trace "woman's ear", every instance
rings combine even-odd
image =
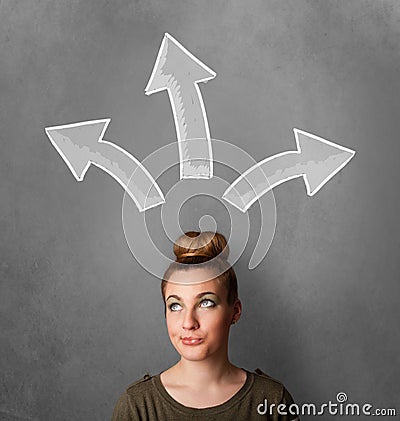
[[[233,313],[232,324],[233,324],[237,323],[240,318],[242,311],[242,305],[240,300],[238,299],[236,299],[233,305]]]

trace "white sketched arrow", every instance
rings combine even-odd
[[[134,201],[140,212],[165,203],[163,194],[157,183],[143,165],[133,156],[117,145],[103,139],[104,134],[111,119],[101,119],[45,128],[46,133],[53,145],[67,164],[77,181],[82,181],[90,165],[94,164],[108,173],[123,187]]]
[[[297,150],[280,153],[265,159],[254,165],[237,178],[224,192],[223,198],[243,212],[247,211],[261,196],[278,185],[291,179],[302,176],[306,186],[308,195],[312,196],[316,193],[338,172],[354,157],[355,151],[295,128],[294,131]]]
[[[198,86],[198,82],[206,82],[215,77],[216,73],[208,67],[187,50],[176,40],[170,34],[166,33],[162,41],[153,70],[145,90],[146,96],[163,90],[167,90],[172,108],[177,136],[180,161],[180,179],[189,178],[208,179],[213,177],[213,165],[212,148],[208,123],[205,108],[200,90]],[[184,142],[189,139],[196,139],[196,142]]]

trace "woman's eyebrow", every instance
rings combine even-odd
[[[219,296],[214,292],[210,291],[205,291],[207,292],[202,292],[196,295],[196,298],[199,298],[205,295],[209,295],[210,294],[215,296]],[[167,297],[166,301],[167,301],[171,298],[174,298],[180,301],[183,299],[177,295],[171,295]]]
[[[214,292],[208,291],[209,292],[204,292],[200,293],[195,297],[198,298],[199,298],[205,295],[209,295],[210,294],[216,296],[218,295]]]
[[[166,301],[167,301],[172,298],[174,298],[180,301],[181,299],[182,298],[176,295],[171,295],[167,297]]]

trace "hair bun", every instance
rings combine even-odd
[[[229,247],[225,238],[223,235],[217,232],[206,231],[202,232],[190,231],[178,238],[175,243],[173,249],[177,263],[181,260],[186,260],[186,258],[193,258],[202,257],[208,260],[218,257],[227,260],[229,256]]]

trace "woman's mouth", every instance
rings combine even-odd
[[[203,340],[202,338],[190,337],[184,337],[181,339],[183,344],[187,345],[192,346],[200,344]]]

